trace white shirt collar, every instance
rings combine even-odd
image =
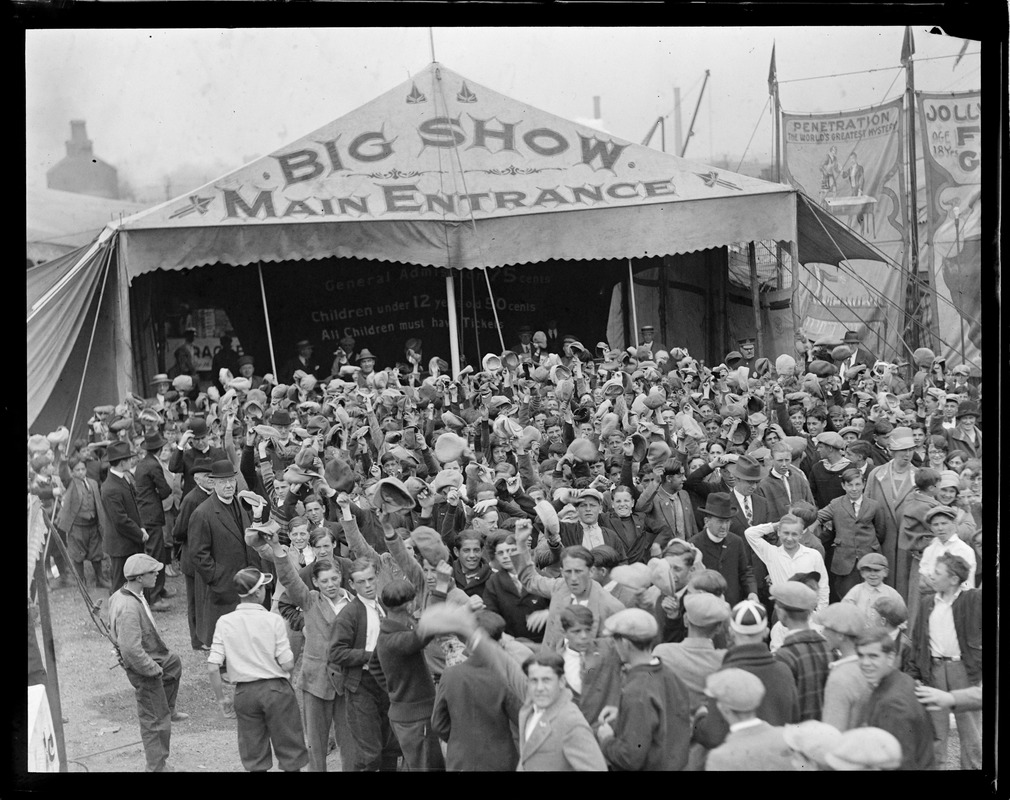
[[[735,723],[729,726],[730,732],[735,732],[744,729],[761,725],[764,722],[759,718],[755,717],[753,718]]]

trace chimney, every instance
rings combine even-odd
[[[86,129],[86,124],[84,120],[71,120],[71,139],[66,142],[67,152],[68,157],[84,157],[91,158],[93,155],[93,150],[92,141],[87,138]]]
[[[597,120],[601,119],[600,100],[600,96],[593,96],[593,118]]]

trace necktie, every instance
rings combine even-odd
[[[785,488],[789,502],[792,503],[791,489],[789,484],[788,475],[783,475],[781,476],[785,486]]]
[[[752,521],[752,509],[751,500],[749,496],[744,499],[744,511],[745,517],[749,525]]]
[[[682,505],[679,496],[673,494],[672,501],[673,499],[676,533],[676,537],[681,539],[686,538],[685,536]]]

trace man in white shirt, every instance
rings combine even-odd
[[[940,505],[929,509],[924,516],[935,536],[923,552],[919,568],[920,592],[932,590],[937,560],[944,552],[959,556],[965,560],[970,569],[968,577],[964,584],[964,588],[975,588],[976,559],[974,550],[956,535],[956,527],[954,521],[958,513],[953,507]]]
[[[748,527],[745,531],[746,540],[753,550],[766,565],[772,587],[787,582],[791,576],[797,573],[815,572],[819,574],[817,611],[828,606],[829,591],[827,573],[822,557],[818,551],[800,544],[799,540],[805,528],[802,520],[791,514],[786,514],[778,523],[765,523]],[[776,531],[781,544],[776,546],[771,545],[763,538]]]

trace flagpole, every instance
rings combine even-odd
[[[910,26],[906,26],[901,58],[902,62],[906,69],[906,82],[908,133],[908,156],[910,189],[909,194],[909,258],[910,272],[906,303],[906,314],[918,314],[921,302],[918,285],[919,271],[918,217],[917,206],[917,181],[916,158],[914,68],[913,58],[914,52],[914,41]],[[913,325],[909,337],[914,346],[921,346],[918,329]],[[906,319],[906,332],[911,323]]]

